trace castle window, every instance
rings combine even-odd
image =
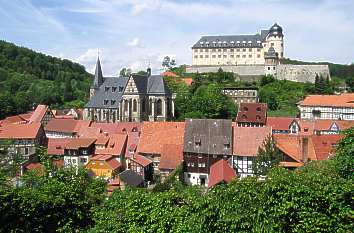
[[[268,67],[268,70],[270,70],[270,67]]]
[[[134,98],[133,103],[133,111],[136,112],[137,110],[137,102]]]
[[[205,55],[205,58],[209,58],[209,55]]]
[[[224,52],[227,52],[227,49],[223,49]]]
[[[146,102],[145,104],[145,99],[143,99],[142,102],[142,112],[145,112],[146,110],[146,106],[145,108]]]
[[[250,53],[249,58],[252,58],[252,55]]]
[[[237,58],[240,58],[240,55],[236,55]]]
[[[238,48],[235,50],[238,52],[241,50]]]
[[[246,55],[241,56],[244,58],[246,58]]]
[[[252,48],[249,48],[249,52],[252,52]]]
[[[218,55],[218,58],[221,58],[221,55]]]
[[[194,58],[198,58],[198,55],[195,55]]]
[[[200,58],[203,58],[203,55],[200,55]]]
[[[162,115],[162,103],[161,99],[158,99],[156,105],[156,109],[157,115]]]
[[[215,52],[216,50],[217,49],[212,49],[212,52]]]
[[[262,56],[259,54],[257,54],[257,58],[260,58]]]
[[[216,58],[216,55],[212,55],[212,58]]]
[[[275,67],[273,67],[273,70],[275,70]]]
[[[271,43],[271,46],[274,46],[274,43]]]
[[[223,55],[223,58],[227,58],[227,55]]]
[[[242,51],[245,52],[246,52],[246,48],[243,48]]]
[[[234,52],[234,49],[230,49],[230,52]]]
[[[260,52],[261,50],[261,48],[257,48],[257,51]]]
[[[231,58],[234,58],[234,55],[230,55]]]
[[[221,52],[221,49],[218,49],[218,52]]]

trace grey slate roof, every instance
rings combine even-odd
[[[85,107],[94,108],[118,108],[120,102],[122,98],[123,93],[126,86],[129,78],[127,77],[105,77],[104,80],[103,84],[97,89],[95,94],[89,101],[86,105]],[[119,89],[120,86],[123,87],[123,91],[120,92]],[[112,92],[112,87],[116,87],[116,91]],[[108,104],[105,105],[103,101],[108,100]],[[105,89],[108,88],[108,90]],[[111,101],[113,100],[114,102]]]
[[[232,120],[214,119],[186,119],[186,122],[184,138],[184,152],[196,153],[211,154],[228,155],[232,154]]]
[[[171,94],[171,92],[167,86],[162,76],[160,75],[153,75],[148,78],[147,91],[148,94]]]
[[[212,48],[219,48],[217,47],[226,48],[230,48],[257,47],[262,47],[261,42],[263,42],[262,38],[260,34],[256,34],[254,35],[237,35],[215,36],[202,36],[202,38],[191,48],[207,48],[205,47]],[[209,44],[209,46],[205,45]],[[248,42],[251,41],[251,43]]]
[[[142,177],[133,171],[131,170],[126,170],[124,171],[118,175],[121,181],[122,181],[127,185],[133,187],[137,187],[143,184],[144,181]]]
[[[104,82],[103,77],[100,61],[99,57],[98,56],[96,65],[94,81],[92,86],[93,88],[97,88],[101,86],[103,82]]]

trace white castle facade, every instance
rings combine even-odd
[[[261,32],[253,35],[240,35],[218,36],[202,36],[200,40],[192,46],[192,66],[187,68],[187,72],[192,73],[217,72],[221,67],[224,71],[233,72],[242,77],[257,76],[261,76],[269,74],[273,75],[277,78],[301,82],[314,82],[316,75],[327,77],[330,76],[328,65],[299,65],[281,64],[280,61],[284,56],[284,36],[282,27],[275,23],[269,30],[261,30]]]

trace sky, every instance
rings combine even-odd
[[[257,34],[262,29],[268,29],[276,22],[283,27],[284,37],[284,53],[285,57],[307,61],[328,61],[337,63],[348,64],[354,62],[354,0],[195,0],[0,0],[0,39],[5,40],[47,54],[72,60],[85,66],[87,71],[93,72],[99,50],[104,76],[119,74],[120,69],[124,67],[130,68],[134,71],[145,70],[149,65],[155,73],[159,73],[161,69],[161,62],[164,56],[168,55],[176,60],[178,65],[185,64],[191,64],[191,47],[203,35]]]

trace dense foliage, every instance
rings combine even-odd
[[[54,107],[82,107],[87,100],[89,87],[92,81],[92,76],[86,72],[83,66],[65,59],[64,60],[38,53],[26,48],[19,47],[13,44],[4,41],[0,41],[0,119],[7,116],[25,112],[31,109],[33,105],[39,103],[51,105]]]

